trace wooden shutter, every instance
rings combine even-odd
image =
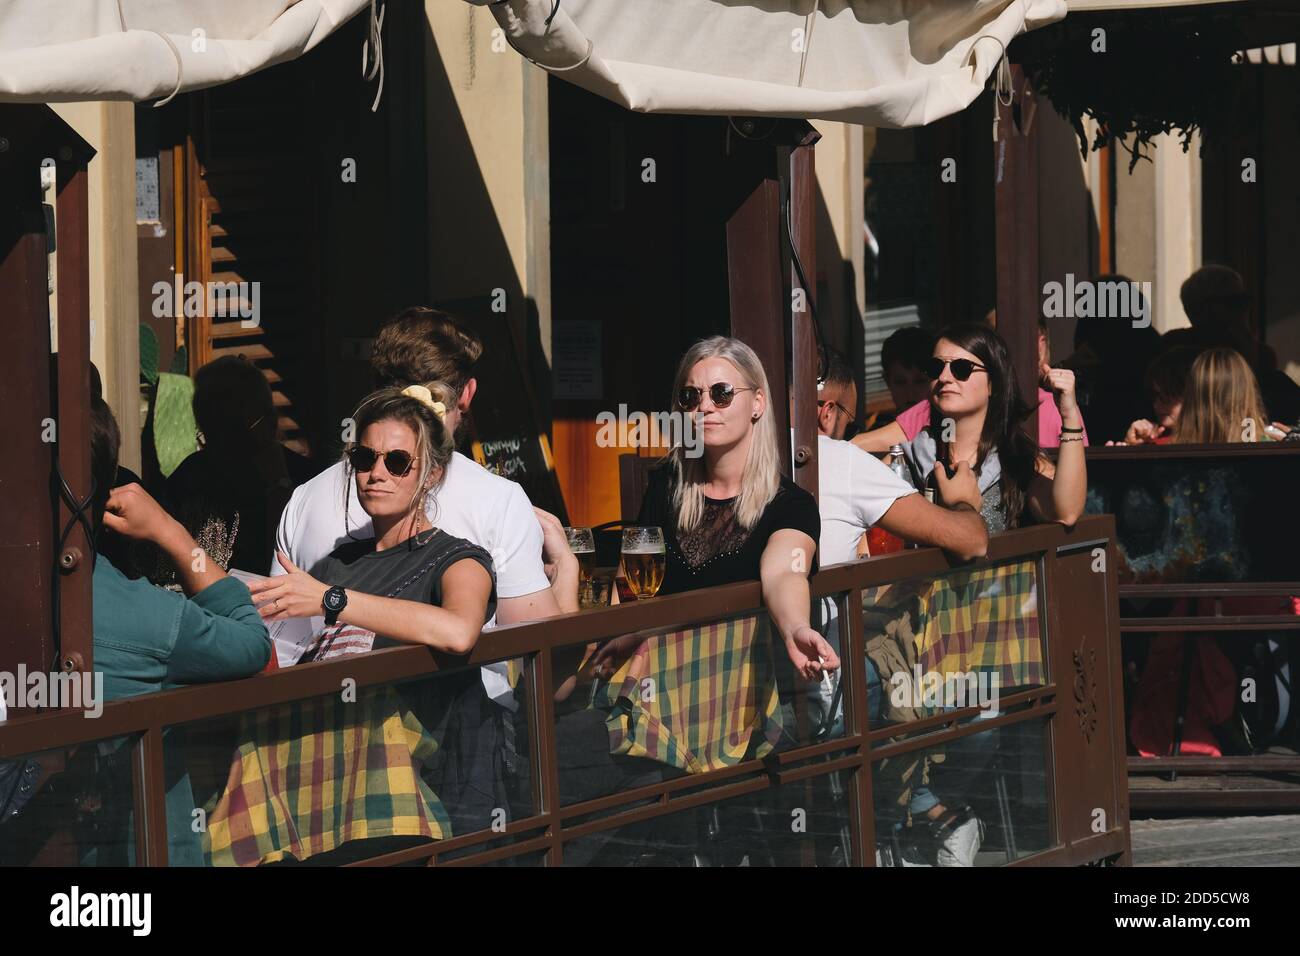
[[[258,326],[249,328],[238,317],[202,316],[186,318],[191,372],[221,355],[243,355],[260,367],[272,388],[280,426],[287,446],[309,455],[318,424],[312,417],[320,405],[320,338],[315,319],[319,314],[319,229],[310,99],[311,83],[301,81],[305,63],[276,68],[232,84],[194,95],[187,152],[187,281],[250,283],[257,283]]]

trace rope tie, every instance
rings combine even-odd
[[[377,0],[370,0],[369,35],[363,43],[362,72],[364,80],[373,81],[378,76],[378,87],[371,108],[372,113],[377,111],[383,92],[385,73],[383,53],[382,28],[386,7],[377,5]],[[371,54],[372,47],[374,51],[372,59]]]

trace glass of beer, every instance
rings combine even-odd
[[[658,527],[627,527],[623,532],[621,555],[622,570],[629,587],[637,599],[653,597],[661,587],[666,569],[666,553],[662,529]]]
[[[579,593],[579,601],[582,608],[595,606],[592,593],[592,574],[595,569],[596,553],[593,533],[591,528],[583,527],[565,527],[566,538],[570,551],[578,558],[580,570]]]

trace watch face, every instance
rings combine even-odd
[[[328,590],[324,596],[323,604],[326,610],[333,611],[341,610],[345,605],[346,601],[344,591],[344,589],[335,587]]]

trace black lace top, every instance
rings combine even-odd
[[[820,534],[820,519],[815,498],[783,476],[778,492],[752,529],[746,530],[735,520],[734,499],[719,500],[707,498],[703,519],[693,531],[679,539],[672,502],[670,468],[661,468],[652,473],[637,524],[658,526],[663,529],[666,547],[666,574],[659,594],[663,595],[743,581],[759,579],[762,553],[773,533],[785,528],[803,531],[816,545]],[[810,577],[817,570],[817,556],[815,552],[805,556],[792,555],[792,562],[802,561]]]

